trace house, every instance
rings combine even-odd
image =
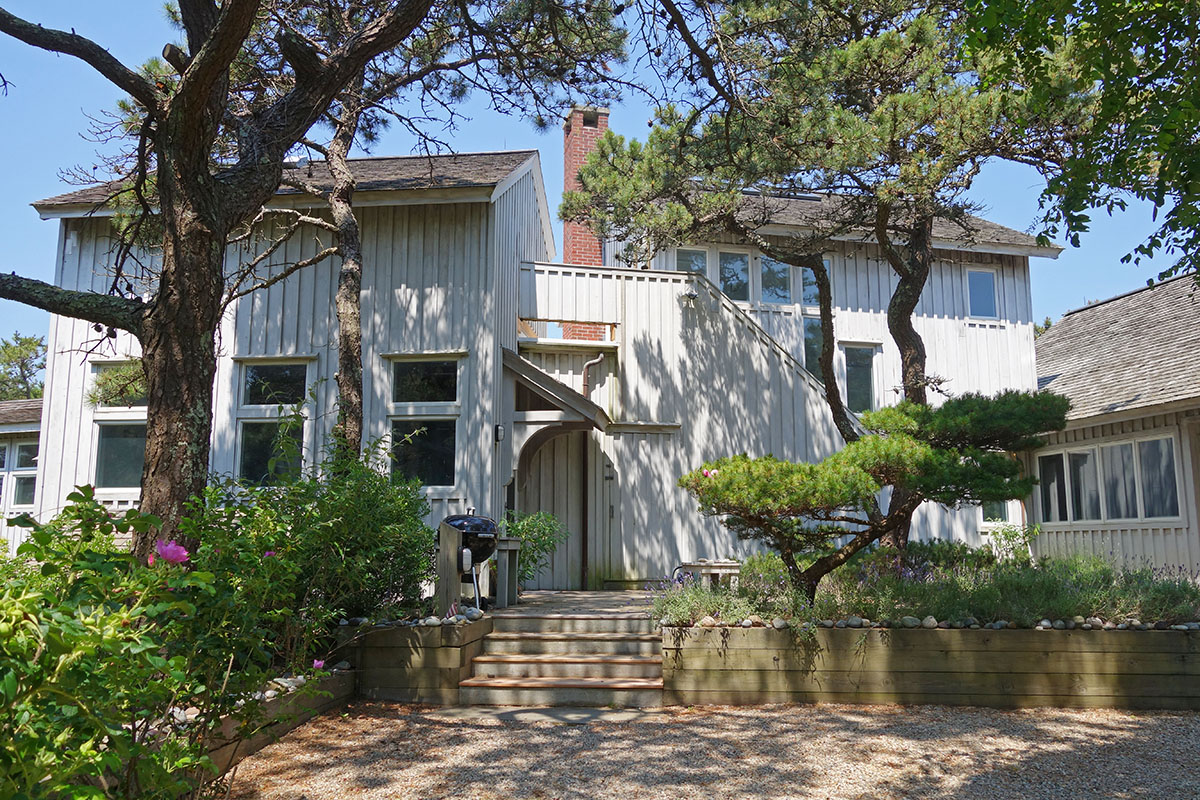
[[[8,520],[21,514],[34,512],[39,461],[38,439],[42,412],[43,399],[0,401],[0,513],[0,530],[3,534],[5,547],[0,553],[12,553],[23,536],[25,529],[9,525]]]
[[[1039,386],[1066,395],[1072,402],[1066,430],[1049,436],[1046,446],[1030,456],[1030,466],[1040,481],[1032,499],[1032,515],[1042,532],[1035,545],[1039,554],[1095,553],[1127,566],[1151,566],[1197,572],[1200,568],[1200,524],[1197,520],[1198,464],[1200,457],[1200,302],[1193,277],[1189,274],[1069,312],[1036,340]]]
[[[423,479],[433,520],[473,507],[498,517],[505,508],[552,511],[565,521],[572,535],[535,583],[537,587],[574,588],[637,585],[662,576],[685,559],[742,555],[748,550],[716,521],[701,517],[677,477],[706,460],[738,452],[807,461],[823,458],[840,445],[818,378],[804,366],[814,348],[812,286],[805,276],[735,242],[699,243],[658,254],[650,269],[631,269],[612,263],[613,244],[599,242],[581,226],[564,226],[565,265],[556,256],[537,151],[514,151],[432,157],[356,159],[365,256],[362,301],[366,436],[394,440],[394,470]],[[214,472],[267,480],[281,403],[308,401],[299,440],[310,463],[334,424],[336,354],[334,300],[338,265],[325,261],[232,304],[220,330],[211,463]],[[970,236],[951,226],[938,227],[938,261],[915,321],[930,350],[929,370],[946,378],[954,392],[1035,388],[1029,258],[1058,255],[1024,234],[979,220]],[[118,509],[138,502],[144,408],[91,406],[85,399],[94,375],[137,356],[136,343],[123,334],[97,349],[95,332],[85,323],[55,316],[51,325],[42,452],[59,454],[39,467],[38,510],[51,516],[73,485],[93,482],[102,501]],[[891,403],[899,378],[899,357],[887,332],[885,312],[893,277],[866,236],[829,244],[839,348],[836,370],[853,410]],[[98,189],[86,189],[35,204],[44,217],[60,219],[58,284],[103,292],[113,253]],[[987,532],[980,509],[921,508],[915,531],[978,542]],[[576,108],[567,119],[564,141],[568,184],[607,123],[606,110]],[[276,269],[316,252],[324,233],[306,230],[279,249]],[[775,234],[805,226],[805,199],[781,208]],[[231,271],[263,245],[247,242],[228,250]],[[313,208],[314,198],[282,190],[277,206]],[[1019,502],[989,510],[989,517],[1018,516]],[[418,427],[425,432],[405,444],[400,440]]]

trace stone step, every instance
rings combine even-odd
[[[609,678],[662,678],[662,656],[624,656],[559,654],[550,655],[498,654],[477,656],[473,661],[473,676],[478,677],[586,677]]]
[[[552,654],[648,656],[661,655],[662,641],[661,636],[654,634],[620,633],[607,632],[597,633],[578,633],[492,632],[483,638],[483,654]]]
[[[661,678],[562,678],[542,677],[520,678],[485,678],[473,677],[460,682],[460,703],[467,705],[569,706],[654,708],[661,706],[663,698]]]
[[[631,614],[538,614],[497,612],[492,615],[494,630],[502,632],[535,632],[548,633],[571,632],[585,632],[598,633],[603,632],[642,633],[647,634],[654,633],[654,627],[648,616]]]

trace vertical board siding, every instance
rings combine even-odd
[[[1127,568],[1153,567],[1162,570],[1194,576],[1200,572],[1200,526],[1197,522],[1197,438],[1200,408],[1182,411],[1080,425],[1046,436],[1047,446],[1026,458],[1027,469],[1036,469],[1037,456],[1044,452],[1061,452],[1064,447],[1089,447],[1161,434],[1176,437],[1178,459],[1180,519],[1176,521],[1157,520],[1100,522],[1040,523],[1041,534],[1034,543],[1034,554],[1060,556],[1078,553],[1099,556]]]

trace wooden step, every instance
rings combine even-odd
[[[662,656],[583,655],[573,654],[494,654],[477,656],[472,663],[473,676],[480,677],[585,677],[610,678],[662,678]]]
[[[549,633],[535,632],[492,632],[483,639],[483,654],[550,654],[652,656],[661,654],[662,640],[660,635],[652,634],[609,632],[594,633],[578,632]]]
[[[664,686],[662,678],[605,678],[573,677],[536,677],[494,678],[472,677],[459,682],[460,687],[485,687],[501,689],[536,688],[594,688],[634,690],[647,689],[660,689]]]
[[[589,633],[612,632],[651,634],[655,631],[653,625],[647,614],[541,614],[497,612],[493,614],[494,631],[503,632],[536,632],[551,633],[574,632]]]
[[[663,694],[661,678],[559,678],[545,677],[513,678],[476,678],[462,680],[459,691],[460,702],[467,705],[569,706],[588,707],[623,707],[650,708],[662,706]]]

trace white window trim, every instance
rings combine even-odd
[[[1001,319],[1002,300],[1001,295],[1001,283],[998,269],[982,266],[971,266],[966,269],[965,292],[967,301],[966,308],[966,315],[967,319],[997,320]],[[990,316],[972,313],[971,302],[970,275],[975,272],[988,274],[992,276],[993,295],[995,314]]]
[[[1152,434],[1095,441],[1086,445],[1075,444],[1053,447],[1035,452],[1033,461],[1039,482],[1033,494],[1039,524],[1049,529],[1181,525],[1185,524],[1187,503],[1184,491],[1182,456],[1178,431],[1165,431]],[[1141,442],[1164,439],[1172,440],[1178,515],[1166,517],[1150,517],[1144,515],[1145,506],[1142,481],[1139,448]],[[1101,447],[1128,443],[1134,446],[1134,475],[1138,517],[1111,518],[1107,516],[1107,500],[1103,469],[1099,451]],[[1072,504],[1072,487],[1068,458],[1069,453],[1091,451],[1095,457],[1098,472],[1101,518],[1094,520],[1075,520]],[[1066,521],[1048,521],[1041,500],[1041,472],[1039,458],[1054,455],[1062,456],[1067,502],[1066,509],[1068,517]]]
[[[738,305],[759,310],[777,312],[789,310],[807,316],[820,316],[819,305],[803,304],[803,268],[789,265],[789,288],[792,299],[790,303],[767,302],[762,299],[762,259],[764,254],[756,248],[737,244],[684,244],[669,248],[667,252],[671,271],[699,274],[679,269],[678,264],[679,251],[697,251],[706,253],[706,270],[704,275],[718,290],[722,290],[719,269],[721,252],[743,254],[749,256],[749,300],[728,299]],[[827,272],[832,277],[833,254],[823,254],[822,261]]]
[[[0,469],[0,475],[4,476],[4,485],[0,487],[0,504],[7,499],[7,504],[2,507],[18,510],[23,513],[35,507],[37,503],[37,484],[38,474],[37,463],[32,467],[17,467],[17,452],[20,446],[31,445],[38,449],[40,442],[36,439],[23,439],[15,438],[5,442],[0,442],[0,448],[6,449],[4,467]],[[17,504],[16,499],[16,488],[17,479],[23,477],[33,477],[35,481],[34,499],[30,504]]]
[[[1004,521],[995,521],[984,518],[983,503],[979,503],[977,518],[979,529],[982,534],[986,534],[1009,525],[1019,524],[1014,522],[1014,516],[1019,518],[1021,514],[1013,515],[1014,505],[1020,501],[1009,500],[1007,501],[997,501],[1004,503],[1008,519]]]
[[[868,411],[874,411],[880,408],[880,395],[879,391],[881,372],[881,356],[882,347],[881,343],[871,342],[837,341],[841,356],[840,381],[843,400],[849,411],[849,383],[848,379],[849,363],[846,349],[862,349],[871,351],[871,403]],[[853,411],[850,413],[866,413]]]
[[[103,406],[97,405],[91,407],[93,419],[116,422],[123,421],[135,421],[145,422],[147,418],[147,406]],[[138,362],[139,358],[135,356],[127,358],[101,359],[92,359],[88,361],[89,367],[87,379],[89,392],[95,385],[95,381],[100,368],[109,367],[117,367]]]
[[[464,378],[469,361],[469,353],[465,350],[431,351],[413,353],[391,353],[383,356],[389,372],[387,395],[389,401],[387,405],[386,428],[389,445],[389,455],[394,444],[391,440],[395,421],[414,422],[452,420],[455,424],[454,429],[455,449],[453,460],[454,484],[435,484],[422,486],[422,492],[431,497],[441,496],[457,490],[462,484],[465,466],[462,456],[463,429],[462,412],[466,387]],[[456,361],[456,400],[435,402],[394,402],[395,380],[395,363],[405,361],[452,361]]]
[[[305,394],[300,404],[301,408],[300,414],[304,421],[301,433],[301,470],[309,465],[311,449],[310,437],[314,429],[303,407],[308,399],[308,389],[313,383],[313,370],[317,360],[314,356],[296,355],[292,356],[235,357],[235,397],[233,425],[235,435],[232,474],[242,481],[241,469],[244,447],[243,434],[243,423],[277,422],[291,413],[287,404],[258,405],[244,403],[246,367],[260,365],[303,365],[305,369]]]

